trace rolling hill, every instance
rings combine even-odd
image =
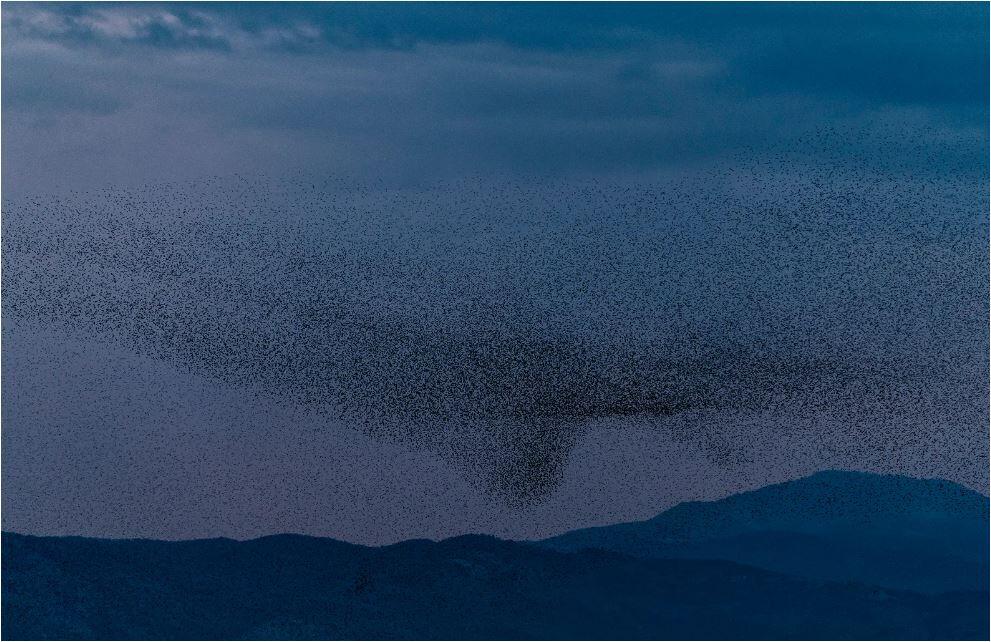
[[[385,547],[367,547],[321,538],[284,534],[247,541],[220,539],[173,542],[2,534],[2,637],[6,639],[976,639],[988,637],[988,588],[919,592],[863,583],[853,557],[827,574],[839,576],[823,581],[828,555],[845,555],[848,549],[836,549],[817,562],[801,564],[803,552],[841,540],[860,553],[871,574],[881,575],[876,548],[857,548],[850,529],[866,528],[871,542],[886,532],[892,556],[917,554],[923,542],[942,542],[934,554],[945,555],[950,541],[967,542],[975,533],[954,531],[939,538],[938,525],[987,523],[987,499],[949,484],[900,478],[830,473],[713,502],[682,505],[647,522],[579,531],[541,543],[506,541],[474,534],[441,541],[412,540]],[[945,571],[937,583],[966,585],[970,573]],[[968,560],[980,554],[967,548],[954,559]],[[751,566],[727,558],[760,556]],[[773,565],[800,571],[789,575],[768,569]],[[898,530],[908,523],[926,526],[913,531]],[[724,559],[691,559],[715,552]],[[662,557],[677,549],[683,560]],[[920,499],[920,488],[934,491]]]
[[[683,503],[649,520],[574,531],[546,540],[541,544],[559,551],[599,549],[648,558],[729,560],[779,572],[823,580],[852,581],[931,593],[953,590],[987,590],[989,573],[989,500],[982,495],[951,482],[845,471],[830,471],[714,501]]]

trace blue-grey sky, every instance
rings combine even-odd
[[[833,467],[948,478],[987,492],[988,6],[980,3],[786,4],[235,4],[16,4],[3,7],[4,387],[3,528],[26,532],[147,537],[248,536],[291,530],[372,543],[473,532],[532,538],[582,526],[648,517],[678,501],[712,497]]]
[[[416,181],[471,174],[649,174],[738,162],[802,148],[813,165],[822,153],[866,157],[868,163],[896,167],[924,148],[925,170],[945,172],[979,168],[987,154],[987,7],[981,3],[860,5],[766,4],[457,5],[245,4],[17,4],[3,10],[4,187],[7,197],[105,185],[134,185],[241,171],[283,172],[292,167]],[[824,139],[823,132],[836,128],[843,133]]]

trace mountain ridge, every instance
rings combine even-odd
[[[987,498],[968,490],[961,495],[954,485],[842,474],[805,478],[710,502],[684,503],[643,522],[574,531],[541,542],[504,540],[490,535],[466,534],[438,540],[413,539],[382,546],[367,546],[307,535],[277,534],[241,541],[225,538],[176,541],[34,536],[3,532],[2,637],[10,639],[795,639],[975,639],[988,637],[988,577],[968,588],[969,577],[980,575],[969,559],[956,566],[919,549],[911,533],[899,535],[896,528],[913,507],[987,528]],[[807,515],[835,515],[836,488],[865,490],[879,484],[890,489],[879,497],[900,496],[904,488],[935,490],[882,514],[885,537],[877,547],[844,538],[831,529],[809,527],[806,532],[767,530],[774,514],[760,511],[795,493],[816,509]],[[730,526],[727,537],[682,540],[680,550],[624,550],[626,530],[664,528],[665,519],[703,519],[712,505],[730,513],[714,525]],[[583,536],[618,534],[607,546],[587,546]],[[808,551],[825,548],[835,553],[809,566]],[[857,503],[853,514],[872,509],[869,501]],[[761,526],[741,533],[732,530],[741,523]],[[905,589],[920,578],[927,587]],[[913,563],[920,556],[936,565]],[[875,574],[863,578],[862,566]],[[743,517],[732,514],[743,505]],[[569,534],[582,541],[567,543]]]
[[[4,534],[3,635],[5,639],[790,639],[971,639],[986,635],[988,593],[961,591],[931,596],[852,583],[817,582],[722,560],[642,559],[602,550],[563,552],[495,538],[462,538],[380,547],[341,547],[332,539],[261,538],[244,542],[202,541],[189,543],[106,540],[68,540]]]
[[[779,572],[824,580],[854,579],[869,584],[934,593],[956,589],[982,589],[987,587],[989,499],[981,494],[949,481],[846,471],[824,471],[816,474],[707,502],[685,502],[646,520],[579,529],[538,542],[559,551],[598,548],[649,558],[727,559]]]

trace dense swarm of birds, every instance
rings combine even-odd
[[[642,423],[701,408],[740,412],[786,403],[811,414],[824,407],[845,409],[851,423],[865,404],[911,404],[920,381],[957,374],[963,387],[954,392],[982,398],[985,384],[973,379],[987,356],[987,193],[981,177],[955,173],[923,179],[907,174],[866,174],[826,164],[793,172],[786,157],[763,167],[739,168],[656,182],[569,180],[496,181],[482,178],[407,187],[333,177],[228,177],[5,203],[3,223],[3,314],[70,326],[210,377],[300,401],[378,436],[437,452],[494,495],[514,505],[537,502],[558,484],[570,451],[596,420],[618,417]],[[680,438],[699,441],[714,460],[734,454],[703,426]]]

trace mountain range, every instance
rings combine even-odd
[[[175,542],[2,534],[2,638],[17,639],[988,639],[988,498],[950,482],[833,471],[710,502],[686,502],[647,521],[575,531],[540,542],[516,542],[472,534],[441,541],[411,540],[384,547],[366,547],[324,538],[281,534],[248,541],[218,539]]]

